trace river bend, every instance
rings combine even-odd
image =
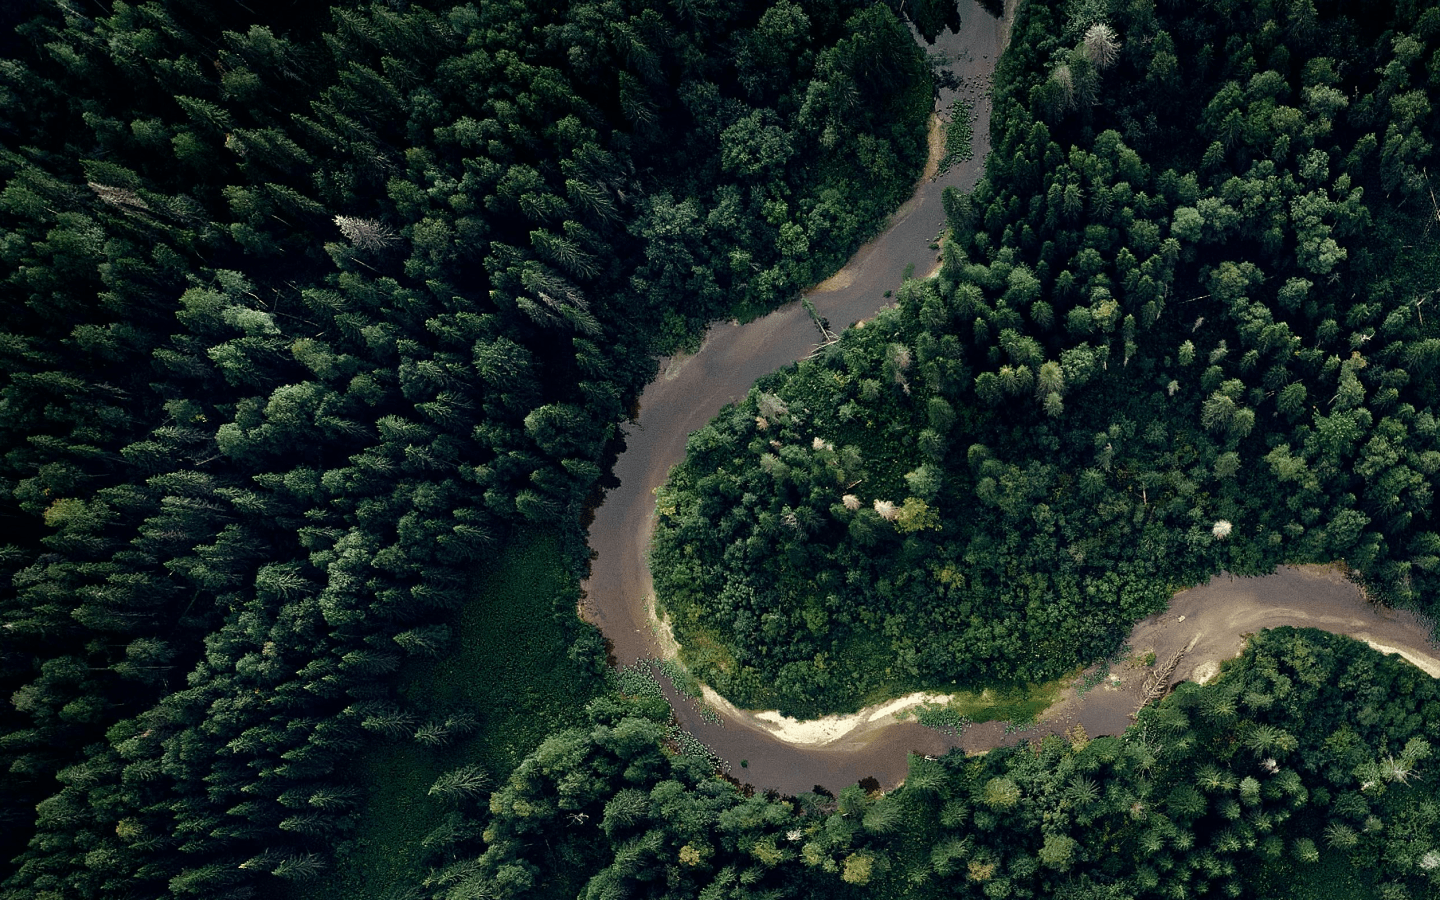
[[[581,613],[603,631],[619,664],[666,656],[667,648],[650,615],[652,588],[646,557],[655,514],[654,492],[683,458],[687,438],[727,405],[744,397],[755,380],[809,354],[817,339],[816,328],[798,301],[748,324],[714,324],[696,354],[663,359],[658,376],[640,396],[638,418],[625,428],[625,448],[613,468],[620,485],[608,493],[588,532],[594,556]],[[707,722],[694,704],[670,695],[680,723],[730,765],[734,776],[757,787],[795,794],[818,785],[834,790],[871,776],[888,788],[904,778],[907,753],[940,754],[955,746],[974,752],[1082,724],[1091,736],[1120,733],[1137,703],[1139,671],[1122,667],[1081,700],[1073,689],[1032,731],[1008,735],[999,722],[970,727],[959,738],[894,718],[893,709],[877,708],[818,727],[777,723],[778,715],[740,711],[719,700],[720,723]],[[1259,579],[1216,578],[1208,585],[1178,594],[1169,610],[1137,624],[1129,645],[1139,652],[1152,649],[1163,659],[1181,646],[1191,647],[1175,679],[1210,676],[1218,661],[1237,655],[1246,633],[1280,625],[1309,625],[1360,637],[1386,650],[1399,650],[1439,677],[1440,660],[1427,642],[1428,630],[1411,616],[1381,610],[1365,602],[1356,588],[1328,569],[1302,566]],[[946,187],[973,188],[990,147],[990,82],[1008,29],[970,0],[961,0],[962,31],[942,36],[928,51],[945,53],[974,112],[974,156],[939,178],[923,177],[913,197],[892,216],[885,232],[859,250],[839,273],[808,294],[818,311],[837,329],[874,316],[908,271],[922,275],[935,270],[937,254],[929,248],[945,225],[940,195]],[[946,110],[957,92],[945,90],[938,102]]]

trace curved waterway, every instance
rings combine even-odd
[[[608,492],[589,529],[589,545],[595,553],[581,613],[603,631],[621,665],[671,652],[651,615],[652,586],[646,556],[655,515],[655,491],[684,456],[686,439],[727,405],[744,397],[755,380],[809,354],[818,339],[816,328],[798,301],[746,325],[718,324],[710,328],[698,353],[663,360],[657,377],[641,394],[638,418],[625,428],[625,449],[613,467],[620,486]],[[833,791],[871,776],[888,788],[904,778],[908,753],[939,754],[957,746],[976,752],[1082,724],[1091,736],[1120,733],[1137,702],[1138,677],[1117,668],[1118,683],[1111,678],[1079,699],[1073,690],[1030,731],[1008,734],[999,722],[969,727],[959,738],[894,718],[895,703],[823,723],[784,723],[774,714],[740,711],[718,700],[719,724],[704,719],[694,704],[670,694],[680,723],[731,765],[732,775],[759,788],[795,794],[820,785]],[[1365,603],[1356,588],[1324,570],[1288,569],[1264,579],[1219,579],[1179,595],[1169,611],[1138,624],[1130,645],[1141,653],[1151,648],[1163,659],[1180,646],[1193,645],[1174,678],[1190,678],[1196,666],[1237,655],[1245,633],[1288,623],[1377,636],[1371,642],[1431,662],[1440,676],[1440,663],[1426,643],[1428,628]],[[949,67],[960,80],[959,96],[974,103],[974,156],[939,178],[926,177],[880,236],[860,249],[841,271],[807,295],[835,329],[869,318],[890,302],[883,295],[899,286],[907,272],[922,276],[936,268],[936,252],[929,248],[945,225],[940,193],[950,185],[967,191],[978,181],[989,146],[989,84],[1006,36],[1006,26],[969,0],[962,0],[962,32],[944,35],[927,52],[947,54]],[[946,90],[939,100],[945,111],[957,93]]]

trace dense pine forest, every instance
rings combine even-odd
[[[1049,681],[1115,652],[1136,620],[1164,608],[1173,592],[1220,571],[1263,574],[1282,562],[1345,562],[1376,599],[1435,617],[1440,577],[1440,530],[1432,516],[1440,443],[1436,417],[1440,372],[1440,211],[1427,173],[1440,123],[1428,99],[1440,83],[1440,10],[1426,4],[1073,2],[1026,5],[998,74],[988,175],[970,195],[946,194],[949,233],[938,278],[899,286],[897,304],[807,362],[768,380],[690,440],[688,456],[663,493],[652,565],[659,595],[694,673],[742,706],[816,716],[918,688]]]
[[[58,2],[11,5],[0,16],[0,292],[0,565],[0,889],[10,898],[629,898],[1318,896],[1399,900],[1440,896],[1440,682],[1344,638],[1285,629],[1261,634],[1211,685],[1184,685],[1119,738],[1072,734],[976,757],[913,758],[905,784],[778,797],[739,786],[684,732],[645,670],[606,668],[603,638],[576,618],[586,510],[602,497],[625,418],[661,354],[695,345],[707,321],[764,312],[834,270],[912,190],[935,92],[921,39],[963,24],[942,0],[350,2]],[[1427,174],[1436,124],[1427,95],[1440,80],[1440,11],[1413,4],[1022,1],[998,79],[989,176],[970,196],[950,195],[939,279],[896,286],[898,306],[757,391],[700,434],[661,500],[655,576],[694,671],[739,702],[820,713],[909,686],[1047,679],[1113,651],[1131,621],[1218,567],[1262,572],[1281,560],[1344,559],[1384,601],[1430,611],[1440,542],[1428,518],[1440,450],[1433,413],[1440,225]]]
[[[766,309],[833,270],[907,194],[919,171],[933,92],[928,64],[895,4],[853,3],[482,2],[292,4],[288,2],[36,3],[0,60],[0,240],[5,318],[0,327],[0,513],[5,581],[0,627],[0,875],[7,897],[250,897],[268,881],[307,882],[329,869],[369,809],[356,755],[389,741],[439,751],[504,730],[485,702],[541,716],[490,770],[418,790],[409,805],[469,796],[483,779],[503,777],[547,729],[583,716],[580,701],[602,689],[603,644],[573,613],[586,556],[580,522],[628,408],[662,352],[691,343],[707,320]],[[548,640],[528,673],[482,677],[488,653]],[[484,589],[503,558],[547,553],[521,590]],[[459,657],[476,663],[466,692],[442,698],[423,676]],[[514,629],[477,648],[473,622],[513,620]],[[930,34],[948,22],[942,5],[908,7]],[[514,596],[529,618],[483,604]]]

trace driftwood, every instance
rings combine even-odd
[[[1153,701],[1163,698],[1170,690],[1170,678],[1181,660],[1190,647],[1180,649],[1162,666],[1158,668],[1147,677],[1142,686],[1142,699],[1136,709],[1131,715],[1132,719],[1137,717],[1140,710]]]
[[[839,341],[839,336],[829,328],[828,320],[820,315],[811,300],[807,297],[802,297],[802,306],[809,315],[821,336],[821,340],[805,358],[810,360],[814,358],[827,348]]]
[[[804,357],[807,361],[813,359],[820,355],[826,349],[839,341],[839,337],[831,333],[826,339],[816,344],[809,354]]]

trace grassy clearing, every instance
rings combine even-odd
[[[961,694],[952,698],[949,706],[973,722],[1032,720],[1057,700],[1064,686],[1064,679],[1041,684],[1005,689],[987,690],[977,694]]]
[[[437,776],[460,765],[479,764],[497,784],[553,730],[581,723],[584,705],[602,686],[568,657],[570,639],[556,614],[557,604],[573,604],[578,588],[563,559],[556,538],[545,534],[528,534],[515,537],[491,571],[477,574],[475,594],[453,623],[459,637],[446,656],[409,663],[400,676],[400,692],[419,719],[442,719],[459,711],[470,711],[480,724],[472,736],[435,749],[412,742],[391,742],[359,754],[350,773],[353,781],[367,791],[352,849],[326,878],[289,892],[295,900],[352,900],[363,897],[382,897],[424,876],[422,839],[439,824],[446,808],[426,795]]]

